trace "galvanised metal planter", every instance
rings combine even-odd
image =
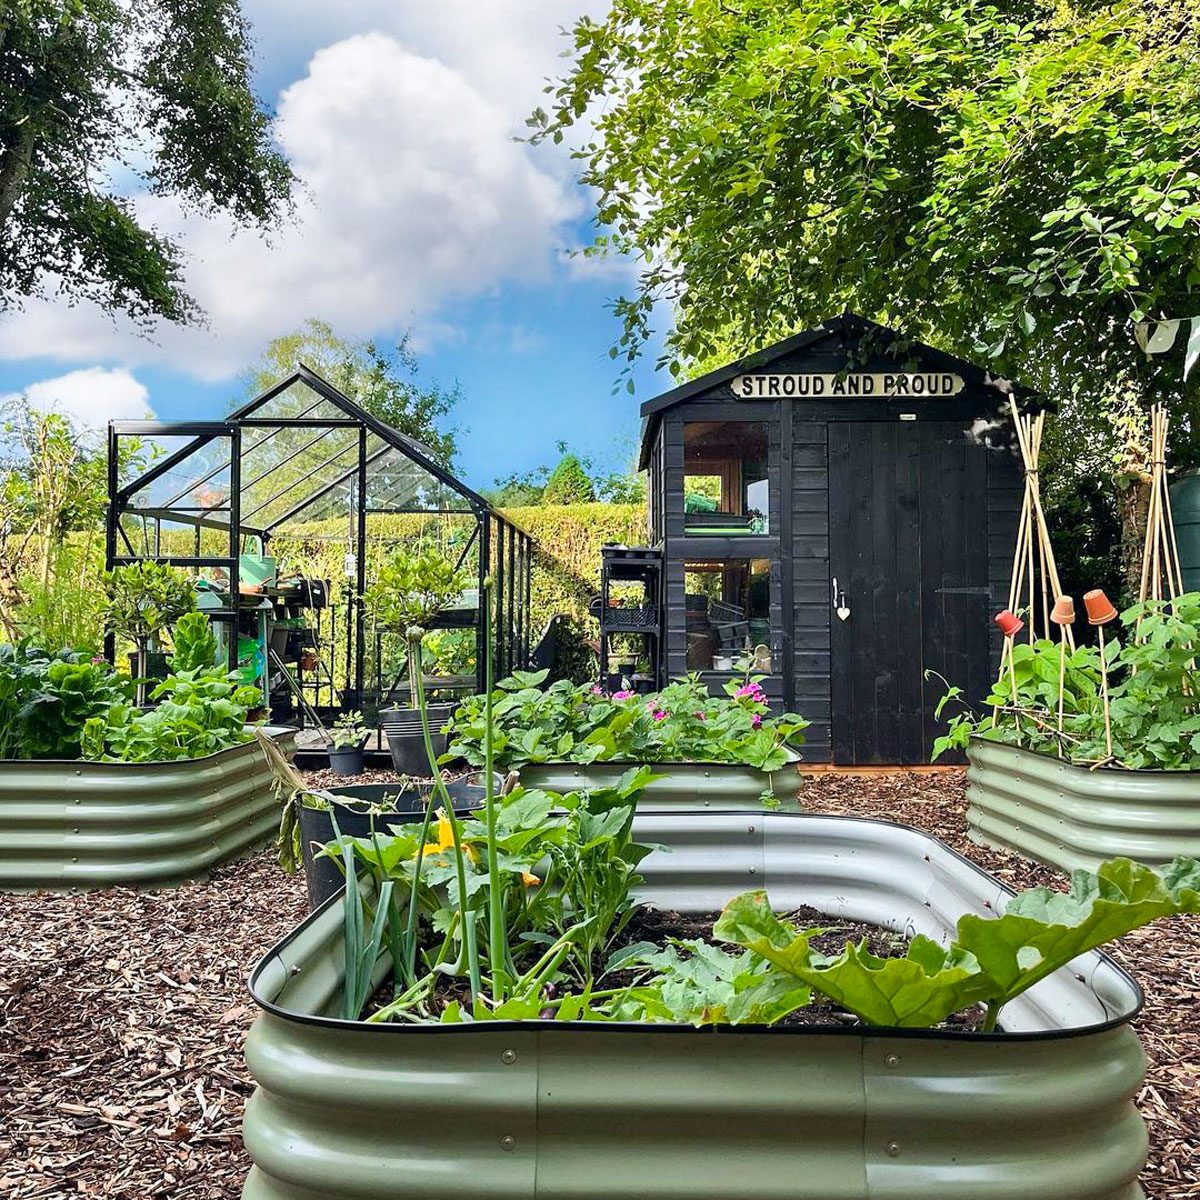
[[[1104,860],[1120,856],[1158,867],[1179,855],[1200,856],[1200,772],[1102,769],[1091,770],[1042,754],[974,737],[968,747],[967,828],[972,840],[996,848],[1007,849],[1068,872],[1080,868],[1093,870]]]
[[[794,753],[788,765],[769,775],[752,767],[738,764],[683,762],[645,764],[666,777],[649,784],[639,799],[639,812],[690,810],[763,810],[763,791],[769,791],[775,800],[791,809],[801,807],[797,798],[801,783],[798,767],[800,756]],[[585,764],[564,761],[525,765],[519,770],[522,785],[563,793],[575,790],[612,786],[627,770],[641,764],[613,761]]]
[[[1040,1200],[1139,1200],[1146,1131],[1131,1101],[1144,1079],[1145,1055],[1128,1023],[1142,1002],[1138,986],[1104,954],[1089,952],[1005,1009],[1005,1034],[850,1027],[719,1028],[538,1022],[435,1026],[374,1025],[337,1019],[342,981],[342,905],[337,897],[294,930],[254,968],[249,988],[263,1011],[248,1036],[246,1059],[259,1086],[247,1106],[243,1139],[254,1164],[242,1194],[245,1200],[630,1200]],[[851,818],[712,812],[639,815],[638,837],[670,847],[644,860],[645,897],[660,906],[707,912],[748,887],[765,886],[780,911],[808,903],[832,914],[944,937],[962,913],[1002,909],[1008,894],[995,880],[933,838],[903,826]]]
[[[254,741],[203,758],[160,763],[113,763],[70,761],[0,761],[0,890],[66,889],[117,886],[167,886],[193,877],[273,837],[279,825],[280,807],[262,748]],[[266,730],[289,756],[294,750],[295,730],[272,726]]]

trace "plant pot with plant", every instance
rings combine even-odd
[[[799,751],[808,722],[796,714],[771,715],[759,678],[751,675],[726,683],[723,696],[712,696],[696,676],[676,682],[649,696],[626,689],[612,692],[563,680],[544,688],[547,672],[518,672],[498,684],[493,706],[497,740],[497,769],[519,771],[524,785],[563,792],[590,786],[611,787],[630,766],[650,765],[655,775],[640,800],[641,810],[683,808],[762,809],[797,803]],[[447,759],[460,757],[478,767],[484,759],[485,696],[464,699],[451,722]]]
[[[580,1180],[602,1179],[604,1194],[860,1200],[995,1200],[1003,1196],[1054,1196],[1058,1200],[1137,1200],[1147,1136],[1132,1104],[1146,1061],[1129,1023],[1142,1002],[1138,987],[1098,947],[1159,917],[1200,911],[1200,862],[1180,859],[1161,872],[1121,859],[1075,879],[1067,894],[1038,889],[1017,896],[932,837],[891,823],[800,814],[636,813],[651,768],[628,770],[615,790],[557,796],[519,787],[500,797],[488,776],[482,812],[460,821],[439,788],[438,839],[430,840],[432,803],[421,829],[337,841],[349,884],[255,966],[250,989],[262,1012],[247,1040],[247,1059],[258,1086],[246,1109],[243,1138],[254,1165],[243,1193],[247,1200],[344,1200],[387,1192],[400,1170],[412,1194],[459,1200],[477,1196],[483,1170],[491,1190],[519,1200],[580,1194]],[[492,763],[498,743],[489,688],[484,756]]]
[[[364,726],[362,712],[352,711],[337,718],[330,731],[331,745],[328,752],[330,769],[337,774],[347,776],[360,775],[364,769],[364,749],[367,738],[367,732]]]
[[[105,624],[107,632],[132,642],[136,652],[131,661],[135,666],[138,704],[146,703],[146,681],[157,676],[152,673],[155,665],[165,678],[166,656],[159,654],[157,664],[152,664],[149,647],[182,616],[196,609],[196,592],[191,580],[174,568],[148,560],[115,567],[104,574],[103,582],[106,598]]]
[[[949,719],[949,732],[935,743],[934,758],[948,748],[965,749],[968,758],[967,821],[973,841],[1005,848],[1066,871],[1093,870],[1106,858],[1122,856],[1161,866],[1180,854],[1200,856],[1200,694],[1193,649],[1200,643],[1200,593],[1188,593],[1169,601],[1146,601],[1119,614],[1120,636],[1109,633],[1118,614],[1093,596],[1091,607],[1096,630],[1105,643],[1103,659],[1098,644],[1067,647],[1065,640],[1040,639],[1013,644],[1010,664],[985,701],[991,711],[981,716],[965,708]],[[951,687],[942,704],[960,704],[960,692]]]
[[[406,638],[409,688],[415,704],[419,686],[424,687],[424,642],[432,622],[461,596],[470,581],[469,572],[452,564],[436,547],[428,546],[415,549],[402,548],[384,562],[366,593],[366,603],[378,629]],[[425,768],[424,723],[430,727],[435,749],[440,754],[445,750],[446,739],[442,729],[454,711],[454,704],[428,705],[423,716],[419,706],[380,708],[379,719],[397,772],[404,775],[421,774]]]

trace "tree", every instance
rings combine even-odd
[[[631,362],[644,346],[656,308],[666,302],[676,314],[664,357],[677,374],[730,344],[745,353],[848,307],[958,354],[986,357],[998,374],[1015,376],[1062,402],[1105,415],[1129,393],[1166,400],[1194,416],[1196,389],[1181,386],[1181,350],[1149,361],[1134,345],[1132,319],[1193,316],[1200,307],[1200,8],[1191,0],[1127,0],[945,5],[935,0],[616,0],[604,21],[581,19],[574,29],[574,67],[551,91],[550,110],[533,114],[534,140],[561,139],[570,125],[595,114],[595,136],[579,151],[583,182],[598,192],[596,253],[628,253],[644,265],[637,291],[616,304],[625,326],[615,352]],[[1122,452],[1113,433],[1105,450],[1114,461]]]
[[[89,645],[97,639],[100,598],[97,594],[94,555],[101,541],[102,521],[107,499],[107,457],[102,442],[75,427],[67,416],[34,408],[23,396],[0,407],[0,630],[8,639],[31,633],[42,636],[50,646]],[[127,438],[122,445],[118,476],[123,481],[144,469],[153,457],[152,448],[135,438]],[[67,539],[73,534],[80,535],[73,546]]]
[[[272,145],[270,118],[251,92],[249,34],[236,0],[144,0],[134,6],[118,0],[8,0],[0,17],[0,310],[48,291],[122,310],[139,320],[194,321],[199,312],[182,287],[179,247],[141,220],[131,199],[114,191],[114,176],[133,172],[154,195],[174,195],[196,210],[229,214],[238,224],[264,226],[275,221],[287,204],[293,175],[283,155]]]
[[[595,498],[595,490],[591,480],[577,455],[567,452],[563,456],[547,480],[543,495],[543,503],[561,505],[593,502]]]
[[[274,339],[247,375],[246,386],[251,395],[261,392],[293,372],[300,363],[306,364],[374,416],[423,445],[437,462],[451,468],[456,451],[456,430],[444,422],[462,396],[457,382],[447,390],[435,382],[421,388],[416,382],[419,365],[406,334],[394,348],[381,348],[372,341],[354,342],[338,337],[326,322],[311,318],[299,331]]]

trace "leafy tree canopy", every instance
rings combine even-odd
[[[462,396],[457,382],[449,390],[435,383],[420,387],[415,380],[420,366],[406,334],[395,347],[382,348],[372,341],[355,342],[339,337],[326,322],[310,318],[299,331],[274,339],[247,375],[246,386],[251,395],[262,392],[293,372],[300,363],[306,364],[374,416],[426,447],[436,461],[451,468],[456,451],[456,430],[445,421]]]
[[[583,182],[597,190],[600,233],[591,252],[629,253],[644,264],[639,290],[617,304],[625,326],[618,351],[632,360],[644,344],[655,305],[666,300],[677,314],[665,355],[677,373],[732,342],[744,353],[848,307],[959,353],[989,356],[997,369],[1064,397],[1072,387],[1109,394],[1121,379],[1179,397],[1180,352],[1147,363],[1134,346],[1129,320],[1141,316],[1192,316],[1200,305],[1200,8],[1191,0],[1040,0],[1030,4],[897,0],[615,0],[605,20],[580,19],[574,30],[574,66],[531,120],[535,139],[559,139],[586,115],[595,119],[595,136],[581,151]]]
[[[644,504],[646,497],[646,478],[633,464],[623,470],[608,472],[598,469],[590,456],[577,453],[563,440],[555,443],[560,459],[554,468],[544,464],[530,471],[496,479],[494,488],[484,494],[499,507],[535,506],[543,503],[550,504],[586,503],[596,500],[614,504]]]
[[[269,225],[287,205],[293,174],[272,140],[270,119],[251,91],[248,33],[237,0],[8,0],[0,13],[0,310],[49,290],[124,311],[141,321],[197,319],[197,307],[182,289],[179,247],[142,222],[131,199],[117,193],[114,179],[134,175],[155,195],[174,195],[199,212],[225,212],[242,225]]]

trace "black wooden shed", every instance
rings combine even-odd
[[[714,687],[731,677],[722,671],[749,646],[769,648],[768,695],[812,720],[805,759],[846,764],[925,763],[940,726],[933,714],[944,680],[960,685],[976,701],[986,694],[1000,652],[989,617],[1006,602],[1022,483],[1008,401],[1023,391],[976,366],[848,313],[688,383],[642,405],[641,467],[649,472],[650,543],[662,552],[664,594],[659,671],[672,678],[697,670]]]

